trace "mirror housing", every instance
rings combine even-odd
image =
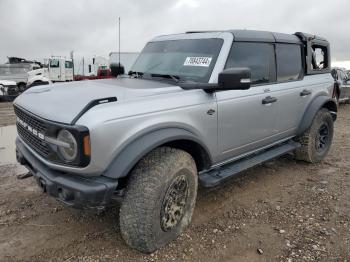
[[[218,82],[218,90],[246,90],[250,88],[251,84],[251,70],[248,68],[229,68],[219,73]]]

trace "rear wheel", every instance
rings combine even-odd
[[[125,195],[120,212],[120,226],[122,235],[127,244],[136,249],[148,253],[153,252],[176,238],[190,222],[194,209],[198,186],[196,165],[192,157],[184,151],[167,147],[156,148],[139,162],[130,175]]]
[[[332,142],[334,129],[333,124],[333,119],[328,109],[323,108],[318,111],[313,121],[311,127],[301,136],[296,140],[301,143],[301,147],[296,150],[295,153],[296,159],[301,160],[312,163],[316,163],[322,161],[327,154],[331,146]]]

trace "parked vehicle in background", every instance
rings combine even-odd
[[[345,102],[350,102],[350,78],[345,68],[332,68],[332,75],[335,81],[335,95],[338,102],[338,103]]]
[[[109,63],[110,65],[114,64],[115,65],[119,65],[119,62],[124,69],[126,73],[130,70],[133,64],[134,64],[140,53],[138,52],[120,52],[122,53],[115,52],[111,52],[109,55]]]
[[[48,59],[48,65],[47,70],[48,68],[48,74],[46,75],[53,83],[56,82],[64,82],[73,81],[73,65],[72,60],[68,59],[64,57],[52,57]]]
[[[19,89],[16,83],[17,82],[5,80],[0,80],[0,101],[11,101],[13,100],[20,94]]]
[[[0,80],[5,80],[17,82],[16,83],[19,88],[19,91],[23,92],[26,88],[28,79],[28,72],[34,70],[40,69],[40,65],[36,63],[7,63],[5,64],[1,64],[0,67]]]
[[[107,66],[99,66],[97,69],[96,74],[97,75],[93,74],[87,76],[81,75],[75,75],[74,77],[74,81],[90,80],[105,79],[110,78],[112,77],[110,68]]]
[[[111,72],[111,70],[108,65],[108,60],[105,58],[101,56],[94,56],[96,57],[92,58],[92,63],[88,65],[88,75],[84,75],[84,71],[83,69],[83,74],[77,74],[73,77],[75,81],[88,80],[105,79],[110,78],[112,77]]]
[[[73,81],[73,64],[72,60],[61,57],[50,57],[45,63],[44,67],[39,69],[28,72],[27,88],[34,86],[41,85],[45,85],[50,83],[61,82],[66,82]]]
[[[346,70],[347,75],[350,80],[350,70]]]
[[[334,122],[337,116],[337,105],[334,97],[334,81],[331,75],[329,42],[318,36],[302,33],[292,35],[260,31],[242,30],[225,31],[194,32],[156,37],[146,45],[128,74],[105,80],[72,83],[43,88],[35,87],[25,92],[15,100],[14,105],[17,121],[16,153],[18,162],[25,166],[36,179],[42,190],[71,207],[91,209],[101,209],[114,200],[120,200],[120,231],[127,244],[143,252],[153,252],[178,237],[190,223],[196,200],[198,184],[207,187],[217,186],[242,171],[284,154],[294,153],[296,159],[316,164],[325,158],[332,144]]]

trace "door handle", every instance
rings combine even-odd
[[[264,105],[273,103],[277,101],[277,99],[278,98],[269,96],[267,97],[266,98],[262,100],[262,104]]]
[[[305,89],[301,92],[300,93],[301,98],[302,97],[310,95],[312,92],[309,90]]]

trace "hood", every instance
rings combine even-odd
[[[174,92],[178,92],[182,90],[180,87],[169,84],[171,83],[143,79],[119,78],[117,79],[110,79],[90,81],[79,81],[68,83],[56,84],[32,87],[15,99],[15,104],[36,115],[45,119],[57,122],[69,124],[86,108],[88,104],[95,100],[114,97],[118,100],[114,103],[160,94]]]
[[[8,80],[0,80],[0,85],[7,86],[11,86],[16,85],[16,82]]]
[[[41,75],[47,73],[48,73],[48,69],[46,68],[39,68],[39,69],[28,71],[28,77],[32,77],[37,75]]]

